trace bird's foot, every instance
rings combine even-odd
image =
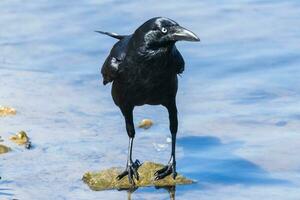
[[[119,180],[120,180],[127,175],[128,175],[128,179],[130,184],[135,185],[135,183],[133,178],[134,176],[136,180],[139,180],[139,176],[138,171],[137,171],[141,164],[140,164],[139,160],[134,161],[136,162],[129,161],[125,170],[125,171],[120,174],[116,177],[118,181]]]
[[[164,178],[169,175],[172,174],[172,179],[173,177],[174,181],[177,175],[176,168],[176,162],[174,161],[172,161],[167,164],[169,165],[167,165],[161,169],[155,172],[154,177],[155,175],[155,180],[159,180]]]

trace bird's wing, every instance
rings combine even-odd
[[[172,62],[171,60],[172,67],[174,67],[177,74],[179,74],[183,73],[185,67],[185,63],[183,58],[182,56],[176,47],[175,45],[172,52]]]
[[[103,79],[103,84],[105,85],[110,82],[111,82],[117,77],[120,70],[120,66],[126,55],[128,43],[130,39],[131,36],[126,36],[115,44],[110,52],[109,56],[106,59],[102,67],[101,71]]]

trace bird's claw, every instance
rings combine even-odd
[[[170,163],[161,169],[155,172],[154,177],[155,175],[155,180],[159,180],[164,178],[169,175],[172,174],[172,177],[175,181],[177,174],[176,170],[176,166],[175,162],[172,162]]]
[[[136,180],[139,180],[139,176],[138,171],[137,171],[141,164],[140,164],[139,160],[134,161],[136,162],[132,162],[132,161],[128,163],[126,168],[125,171],[120,174],[115,178],[118,180],[120,180],[127,175],[128,175],[128,179],[130,184],[133,185],[135,185],[134,178],[134,176]]]

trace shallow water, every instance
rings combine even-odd
[[[115,40],[92,32],[97,29],[129,34],[144,21],[154,16],[168,16],[196,33],[202,38],[200,43],[181,43],[177,45],[186,60],[186,70],[181,79],[177,98],[180,122],[179,127],[177,151],[178,171],[199,182],[190,186],[177,186],[175,199],[298,199],[300,182],[300,160],[298,154],[300,147],[300,67],[300,29],[299,25],[300,11],[300,1],[279,1],[275,0],[257,1],[192,1],[176,2],[166,1],[158,3],[153,1],[82,1],[78,2],[62,1],[35,1],[1,0],[0,5],[0,104],[15,107],[18,112],[16,117],[0,118],[0,134],[15,151],[0,156],[0,199],[127,199],[127,191],[113,191],[93,192],[80,180],[84,172],[103,169],[114,166],[125,166],[127,150],[127,138],[122,116],[110,97],[110,86],[102,87],[99,69]],[[148,160],[164,163],[169,159],[170,147],[166,140],[169,135],[167,114],[164,108],[157,106],[143,106],[135,109],[135,125],[143,118],[152,118],[156,124],[149,130],[138,130],[134,146],[134,157],[143,161]],[[170,199],[167,190],[150,188],[140,188],[131,195],[132,199]],[[24,129],[31,138],[34,148],[30,151],[14,145],[7,140],[10,135]]]

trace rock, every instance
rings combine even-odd
[[[27,135],[25,131],[21,131],[15,135],[11,136],[10,139],[12,141],[19,145],[25,145],[25,147],[29,149],[31,147],[31,143],[28,136]]]
[[[4,145],[0,144],[0,154],[6,153],[10,151],[12,150],[8,147]]]
[[[0,106],[0,116],[2,117],[12,115],[16,115],[16,110],[14,108],[8,107]]]
[[[139,124],[139,128],[143,128],[146,129],[150,128],[153,124],[153,121],[149,119],[143,119]]]
[[[130,185],[127,176],[120,180],[117,180],[116,177],[122,172],[123,168],[112,168],[97,172],[89,172],[85,173],[82,179],[91,189],[97,191],[101,190],[118,189],[128,189],[133,187]],[[145,187],[150,186],[163,187],[174,186],[180,184],[191,184],[195,182],[181,175],[179,173],[174,181],[170,175],[161,180],[155,181],[154,178],[154,173],[163,167],[164,165],[151,162],[145,162],[139,167],[138,172],[140,177],[139,181],[135,180],[136,187]]]

